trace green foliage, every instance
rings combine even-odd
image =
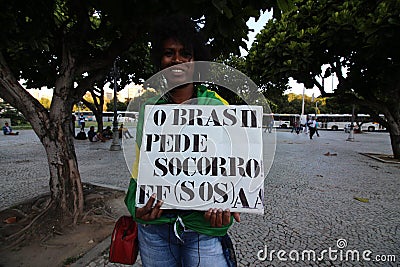
[[[400,48],[399,44],[400,36],[400,1],[386,0],[377,1],[361,0],[342,1],[328,0],[317,1],[305,0],[296,0],[295,4],[296,8],[283,14],[280,20],[270,21],[259,35],[248,55],[247,68],[251,75],[258,78],[263,84],[270,83],[287,82],[290,76],[308,88],[315,86],[319,88],[323,96],[330,95],[324,91],[323,83],[317,82],[334,73],[339,82],[338,86],[334,91],[334,95],[340,99],[340,104],[349,107],[354,103],[359,105],[360,109],[365,110],[374,117],[389,130],[392,141],[392,149],[396,158],[400,158]],[[385,120],[379,119],[378,114],[384,114]],[[322,72],[323,66],[328,67]]]
[[[385,0],[376,2],[365,0],[339,1],[330,0],[314,1],[299,0],[295,2],[296,8],[283,14],[281,20],[270,20],[259,36],[248,54],[247,69],[251,75],[259,78],[262,83],[268,83],[287,82],[290,76],[302,83],[308,88],[315,86],[319,87],[323,95],[330,95],[324,91],[323,85],[317,81],[327,77],[333,73],[339,78],[339,84],[334,93],[341,97],[343,103],[351,103],[355,101],[361,105],[369,106],[370,113],[384,113],[388,116],[399,114],[400,52],[399,46],[400,24],[400,1]],[[321,70],[323,65],[328,66],[325,72]],[[396,122],[400,125],[397,117]]]
[[[50,99],[43,97],[38,101],[43,105],[44,108],[49,109],[50,109],[51,101]]]
[[[191,17],[203,25],[202,30],[210,40],[209,44],[215,57],[222,54],[234,53],[239,54],[239,46],[246,46],[243,40],[247,39],[248,28],[245,22],[251,17],[256,17],[260,15],[260,11],[275,6],[275,1],[252,1],[246,4],[239,0],[221,1],[211,1],[199,0],[194,2],[182,1],[160,1],[156,0],[142,1],[117,0],[112,2],[108,1],[56,1],[42,0],[29,3],[21,0],[11,1],[2,0],[0,4],[3,8],[0,17],[0,24],[2,24],[0,49],[5,55],[14,72],[27,81],[26,85],[30,88],[38,88],[42,86],[53,88],[57,77],[57,69],[61,67],[62,53],[67,52],[81,64],[89,64],[76,69],[76,77],[79,81],[85,79],[84,73],[106,68],[110,69],[112,62],[117,55],[121,57],[121,69],[126,70],[121,77],[123,81],[134,82],[141,78],[145,79],[149,76],[151,68],[148,61],[148,35],[155,18],[167,14],[182,13]],[[97,60],[107,60],[108,64],[103,67],[99,64],[92,66]],[[120,53],[109,53],[115,50]]]
[[[9,118],[11,122],[11,125],[15,126],[16,125],[24,125],[28,123],[24,116],[14,108],[7,104],[3,102],[0,102],[0,117],[3,118]]]
[[[282,94],[289,87],[282,83],[277,85],[269,83],[263,85],[256,77],[251,77],[254,82],[259,85],[261,84],[260,88],[270,107],[272,112],[276,113],[283,109],[287,106],[287,98]],[[250,77],[248,71],[246,67],[246,58],[231,54],[227,57],[218,57],[217,61],[228,66],[232,67]],[[241,99],[237,96],[231,93],[231,91],[221,88],[212,88],[216,91],[225,99],[231,104],[242,104]]]
[[[0,98],[0,118],[9,118],[11,121],[11,125],[16,126],[14,125],[18,125],[27,124],[27,121],[24,116],[13,107],[7,103],[5,102]],[[0,125],[1,128],[3,126],[1,125]]]
[[[127,103],[123,102],[117,101],[117,111],[123,111],[127,110]],[[114,111],[114,99],[111,100],[111,101],[106,104],[107,110],[105,111]]]
[[[235,55],[231,53],[226,57],[222,56],[222,55],[217,58],[216,61],[216,62],[227,65],[247,75],[246,64],[245,58],[240,56]]]
[[[215,60],[219,63],[226,65],[235,69],[241,72],[246,75],[245,60],[243,57],[235,55],[232,53],[227,56],[220,56]],[[239,105],[243,104],[243,99],[242,99],[236,94],[235,94],[230,90],[226,88],[209,84],[208,88],[215,91],[224,99],[230,104],[233,105]]]
[[[63,266],[69,266],[81,258],[82,258],[84,254],[82,253],[77,256],[74,256],[66,258],[63,262]]]
[[[35,132],[43,142],[47,152],[51,176],[52,206],[61,207],[60,214],[66,217],[73,214],[75,223],[83,212],[83,199],[77,166],[76,159],[70,131],[71,113],[73,105],[80,101],[90,88],[102,88],[110,74],[110,70],[116,58],[120,57],[124,73],[120,73],[123,80],[145,78],[147,66],[141,59],[147,57],[149,34],[155,19],[166,14],[171,15],[182,13],[197,21],[203,26],[201,30],[208,39],[211,50],[215,57],[232,53],[239,53],[239,46],[246,47],[243,40],[247,38],[248,30],[246,22],[249,18],[259,16],[260,11],[274,6],[275,1],[216,0],[211,2],[204,0],[188,1],[184,0],[170,1],[150,0],[146,1],[130,0],[99,1],[43,0],[30,1],[20,0],[8,1],[0,0],[1,11],[0,18],[0,97],[23,113],[30,122]],[[38,101],[28,94],[17,81],[25,80],[25,88],[38,88],[45,87],[54,89],[52,104],[48,112]],[[64,188],[54,188],[59,184],[64,184]],[[128,61],[129,67],[123,66]]]
[[[151,98],[159,95],[160,94],[153,90],[143,90],[143,91],[139,96],[135,97],[129,101],[130,102],[126,104],[128,105],[126,109],[126,110],[130,111],[139,112],[140,110],[141,105]]]
[[[259,17],[260,11],[276,7],[276,1],[251,1],[244,3],[240,0],[214,1],[198,0],[194,2],[180,0],[176,1],[161,1],[157,0],[143,1],[118,0],[114,1],[78,1],[60,0],[56,1],[40,0],[28,3],[22,0],[10,1],[0,0],[2,10],[0,17],[1,31],[0,52],[16,80],[25,80],[25,88],[37,88],[44,87],[60,90],[56,94],[71,106],[81,100],[86,91],[99,95],[104,85],[108,82],[113,88],[113,75],[111,71],[114,60],[118,57],[118,79],[119,89],[132,82],[138,83],[153,74],[153,68],[149,60],[149,35],[155,18],[165,15],[182,13],[190,17],[201,25],[201,30],[209,40],[208,44],[214,57],[222,55],[238,54],[240,46],[246,47],[244,42],[249,31],[246,21],[251,17]],[[17,101],[9,96],[8,101]],[[286,0],[279,0],[284,4]]]

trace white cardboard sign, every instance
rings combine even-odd
[[[157,198],[164,201],[162,209],[205,210],[212,208],[228,209],[232,212],[263,213],[264,181],[263,147],[262,134],[262,106],[225,106],[189,105],[147,105],[145,109],[145,116],[140,154],[137,194],[136,201],[138,207],[144,206],[152,194],[156,192]]]

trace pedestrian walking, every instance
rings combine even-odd
[[[309,128],[308,127],[308,122],[310,121],[310,117],[307,116],[306,120],[305,121],[303,130],[304,134],[306,134],[307,136]]]
[[[313,117],[308,121],[307,126],[308,126],[310,139],[312,139],[312,138],[316,131],[316,122],[314,117]]]
[[[294,120],[293,126],[291,132],[291,133],[296,132],[297,136],[300,133],[301,127],[300,119],[298,118],[296,118],[295,122]]]
[[[266,127],[264,131],[265,132],[269,131],[267,132],[271,133],[274,125],[274,121],[273,116],[272,118],[268,118],[267,126]]]

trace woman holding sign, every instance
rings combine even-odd
[[[143,266],[235,266],[234,255],[228,255],[230,251],[226,243],[230,241],[227,232],[234,220],[240,221],[239,213],[232,213],[228,210],[216,209],[210,209],[206,211],[176,210],[161,210],[163,203],[160,196],[152,195],[144,206],[140,208],[136,207],[136,203],[138,168],[144,118],[144,108],[142,107],[137,128],[137,136],[136,159],[129,188],[125,202],[134,219],[138,222],[140,251]],[[196,29],[196,25],[189,18],[173,17],[172,19],[161,21],[157,26],[153,34],[152,49],[153,61],[160,70],[169,68],[165,78],[169,84],[184,84],[167,91],[162,97],[151,99],[145,103],[154,105],[165,104],[180,104],[192,101],[199,105],[227,105],[226,101],[213,91],[209,90],[204,86],[191,83],[184,83],[193,79],[194,65],[188,64],[179,65],[195,61],[204,61],[208,59],[205,47],[205,41]]]

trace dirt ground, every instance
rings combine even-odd
[[[22,203],[11,208],[0,212],[0,267],[34,266],[68,266],[77,260],[93,247],[111,235],[115,222],[121,215],[128,214],[123,201],[125,193],[123,192],[90,185],[84,185],[85,205],[85,212],[82,221],[76,225],[67,225],[60,227],[54,227],[49,232],[49,226],[42,226],[33,233],[28,229],[22,232],[25,233],[20,241],[15,238],[8,238],[13,234],[19,231],[28,225],[34,215],[40,212],[41,206],[45,203],[49,196],[43,196],[37,197],[25,203]]]

